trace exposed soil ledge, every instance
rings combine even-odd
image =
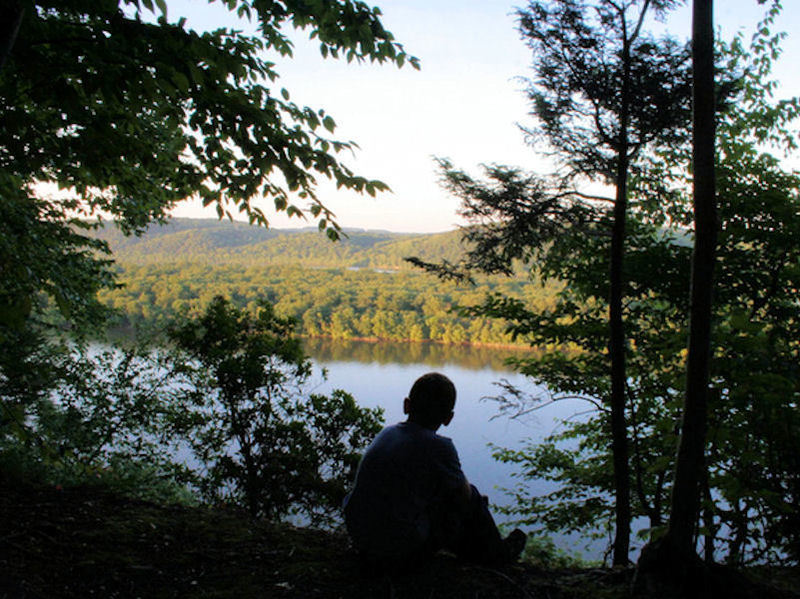
[[[542,570],[526,563],[496,570],[465,565],[446,555],[438,555],[432,563],[411,575],[389,577],[361,569],[345,535],[252,521],[236,512],[179,506],[164,506],[122,497],[100,489],[82,487],[62,490],[0,481],[0,598],[115,597],[208,597],[253,598],[257,597],[428,598],[604,598],[627,597],[633,569]],[[786,590],[785,597],[796,596]]]

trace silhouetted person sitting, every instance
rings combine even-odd
[[[464,559],[484,564],[500,564],[515,561],[524,548],[526,535],[517,529],[503,540],[488,509],[488,502],[467,479],[461,469],[457,452],[451,440],[435,433],[441,425],[448,425],[453,418],[456,393],[453,383],[441,373],[427,373],[415,382],[403,405],[407,420],[384,429],[368,447],[359,466],[354,487],[344,502],[345,523],[354,544],[364,558],[375,564],[400,568],[419,563],[440,549],[445,549]]]

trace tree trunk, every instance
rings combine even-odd
[[[623,565],[629,563],[629,547],[631,512],[630,503],[630,480],[626,415],[625,417],[626,395],[625,338],[622,310],[623,282],[622,274],[624,250],[627,203],[627,147],[624,143],[619,158],[617,189],[612,230],[610,273],[609,322],[610,329],[609,350],[611,362],[611,409],[610,422],[614,473],[616,530],[613,549],[613,565]]]
[[[676,550],[687,556],[694,553],[693,537],[700,503],[700,486],[703,476],[709,371],[713,281],[717,233],[714,160],[715,156],[715,114],[712,0],[693,0],[693,70],[694,74],[693,97],[693,140],[695,241],[692,262],[691,301],[686,392],[673,493],[668,535]]]
[[[12,0],[0,8],[0,69],[3,68],[10,54],[18,35],[24,14],[24,9],[21,2]]]
[[[609,323],[609,351],[611,363],[611,406],[610,421],[614,475],[615,499],[615,520],[616,528],[613,549],[613,565],[628,565],[629,558],[631,510],[630,503],[630,475],[626,415],[626,343],[622,307],[624,291],[623,271],[628,197],[627,186],[629,163],[629,148],[628,133],[630,105],[630,71],[631,65],[630,46],[625,25],[624,12],[621,16],[624,38],[622,54],[623,68],[620,114],[620,128],[617,149],[616,193],[613,212],[610,264]]]
[[[693,0],[693,163],[694,183],[693,192],[695,239],[692,261],[690,318],[685,402],[677,458],[668,529],[665,537],[643,548],[634,585],[635,594],[642,596],[704,597],[725,581],[721,578],[713,580],[696,553],[694,535],[699,515],[701,484],[703,477],[709,372],[713,279],[717,232],[715,177],[715,114],[713,36],[713,0]]]

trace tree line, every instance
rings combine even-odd
[[[432,341],[449,344],[512,344],[513,340],[502,319],[472,318],[460,315],[457,308],[479,302],[487,293],[500,292],[523,299],[531,304],[545,308],[554,301],[554,286],[529,285],[525,280],[501,280],[485,278],[474,286],[459,285],[453,282],[443,284],[430,275],[410,271],[378,272],[367,269],[310,269],[297,266],[248,266],[240,264],[203,264],[191,263],[140,265],[118,262],[120,287],[100,292],[99,298],[116,313],[111,322],[123,327],[156,328],[178,316],[199,314],[216,295],[225,296],[237,307],[255,310],[260,300],[270,301],[281,316],[294,318],[299,324],[297,332],[307,336],[322,336],[337,339],[361,339],[407,341]]]
[[[413,254],[433,259],[456,260],[464,250],[457,231],[429,234],[417,234],[344,230],[338,243],[332,243],[315,229],[281,230],[251,227],[250,223],[224,220],[175,218],[164,224],[153,224],[136,237],[127,236],[112,224],[105,224],[91,232],[91,236],[107,244],[116,260],[124,263],[149,264],[164,262],[212,263],[217,262],[250,265],[296,265],[312,268],[359,268],[412,270],[405,258]]]

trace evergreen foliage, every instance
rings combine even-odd
[[[616,532],[613,547],[614,565],[628,564],[630,525],[629,444],[626,421],[627,335],[624,322],[626,237],[630,178],[639,170],[642,157],[655,146],[675,144],[684,136],[688,121],[689,87],[686,46],[668,37],[654,38],[643,27],[650,16],[661,17],[678,3],[671,0],[616,1],[598,0],[589,4],[580,0],[532,0],[517,12],[521,36],[533,52],[535,77],[528,82],[527,93],[537,125],[527,133],[534,145],[551,153],[565,170],[558,178],[556,190],[544,188],[527,230],[545,229],[538,235],[551,235],[553,226],[540,216],[555,204],[555,212],[572,211],[574,202],[609,202],[599,211],[605,226],[595,227],[594,234],[608,233],[608,291],[596,296],[607,303],[609,393],[602,398],[608,404],[615,487]],[[607,198],[581,191],[586,182],[601,182],[613,187],[613,197]]]
[[[798,99],[773,103],[769,98],[769,65],[779,53],[780,36],[770,33],[775,7],[758,29],[749,50],[739,37],[721,50],[731,74],[744,73],[735,96],[740,100],[718,115],[717,179],[720,224],[710,376],[709,442],[701,483],[701,511],[693,539],[708,561],[723,559],[731,563],[797,561],[797,463],[786,437],[797,432],[798,412],[797,278],[796,227],[800,200],[797,173],[786,171],[764,142],[791,149],[797,141],[790,122],[798,116]],[[558,234],[525,237],[530,222],[499,200],[509,198],[537,201],[546,197],[547,183],[517,170],[498,167],[488,170],[489,180],[481,183],[455,170],[448,176],[467,200],[463,205],[478,218],[491,220],[485,242],[496,244],[495,256],[527,254],[534,278],[556,274],[565,284],[553,306],[543,311],[518,299],[492,295],[468,313],[508,319],[511,333],[536,345],[570,340],[581,350],[570,354],[557,351],[518,360],[518,369],[551,388],[551,395],[527,398],[509,392],[507,410],[528,411],[571,396],[586,400],[589,411],[584,419],[569,422],[542,445],[512,451],[497,449],[498,458],[519,465],[521,478],[545,478],[558,482],[558,491],[530,499],[523,483],[513,491],[519,502],[514,510],[523,521],[553,530],[607,531],[614,507],[609,448],[605,289],[607,235],[603,235],[604,221],[569,210],[548,219]],[[633,208],[626,237],[625,304],[627,348],[626,415],[630,452],[633,517],[645,518],[645,538],[658,538],[668,521],[686,372],[691,236],[689,145],[659,148],[643,162],[632,187]],[[536,234],[549,232],[535,223]]]
[[[640,169],[644,157],[655,147],[675,144],[685,137],[689,111],[688,49],[670,38],[655,39],[644,30],[645,20],[654,14],[658,19],[677,4],[672,1],[630,1],[532,0],[517,11],[521,36],[533,52],[535,77],[528,81],[527,93],[537,125],[525,131],[533,146],[554,156],[562,171],[549,178],[530,176],[512,168],[486,167],[489,183],[485,186],[444,162],[446,185],[464,202],[462,212],[475,226],[467,230],[464,238],[472,243],[464,269],[506,273],[513,258],[535,263],[532,268],[543,273],[560,269],[563,250],[582,253],[585,248],[569,247],[571,243],[590,245],[594,254],[589,267],[597,278],[590,289],[576,290],[579,298],[593,301],[595,326],[606,326],[606,372],[594,371],[608,389],[597,397],[609,408],[606,414],[610,428],[616,516],[613,561],[616,566],[628,563],[631,512],[630,501],[629,442],[626,423],[628,338],[624,320],[627,286],[625,263],[630,180]],[[613,187],[611,197],[585,191],[588,183],[601,183]],[[429,270],[442,273],[442,269],[428,265]],[[571,287],[575,279],[563,278]]]

